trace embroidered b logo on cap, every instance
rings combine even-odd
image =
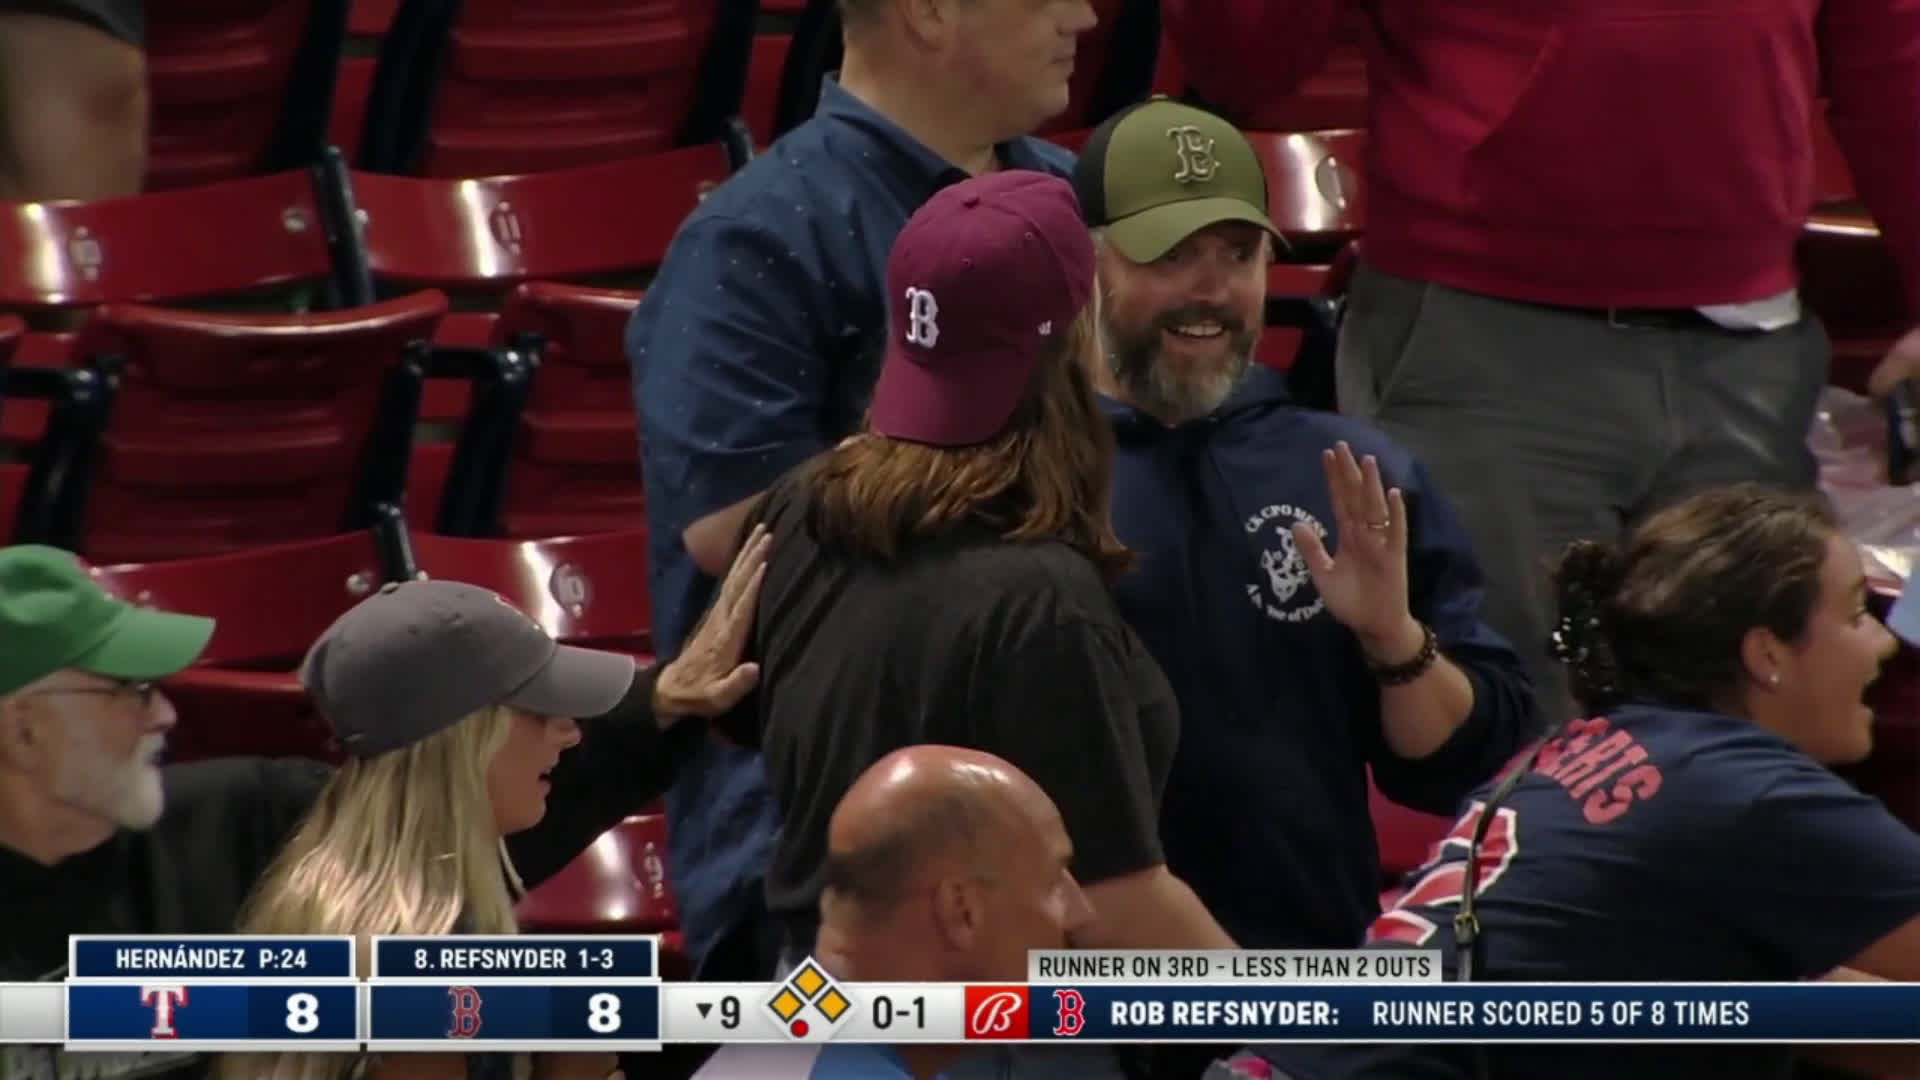
[[[1173,143],[1178,164],[1173,179],[1179,183],[1203,182],[1212,178],[1218,169],[1218,162],[1214,155],[1214,140],[1192,125],[1183,125],[1167,129],[1167,136]]]
[[[932,348],[936,346],[939,336],[938,316],[940,307],[932,291],[917,287],[910,287],[906,292],[908,325],[904,335],[906,342],[922,348]]]

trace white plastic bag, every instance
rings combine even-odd
[[[1903,584],[1920,560],[1920,484],[1892,487],[1885,482],[1886,442],[1885,412],[1879,404],[1839,387],[1828,387],[1823,393],[1807,442],[1820,464],[1820,482],[1848,533],[1860,546],[1869,578]]]

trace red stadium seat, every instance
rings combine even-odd
[[[362,141],[367,103],[370,98],[374,74],[374,62],[367,57],[349,56],[342,58],[336,78],[336,85],[327,134],[328,142],[340,149],[349,160],[357,158]]]
[[[96,562],[130,562],[195,557],[367,528],[394,514],[401,503],[426,341],[446,308],[445,296],[429,292],[343,312],[290,316],[208,314],[134,305],[109,305],[88,322],[75,346],[90,366],[73,374],[79,393],[57,406],[51,432],[36,451],[26,506],[37,513],[36,537],[81,551]]]
[[[719,146],[707,143],[648,158],[539,173],[458,181],[353,173],[352,198],[364,216],[363,247],[371,277],[385,287],[435,287],[477,296],[490,305],[523,281],[556,279],[642,281],[661,263],[679,225],[709,189],[729,175],[729,159]],[[569,377],[564,358],[559,369],[534,375],[534,393],[548,417],[563,407],[575,414],[605,413],[602,402],[620,398],[619,410],[632,413],[616,334],[612,353],[595,353],[593,383],[608,389],[576,404],[541,390],[549,378],[581,390],[586,384]],[[463,384],[430,379],[421,417],[429,422],[450,423],[468,414],[469,404]],[[500,341],[490,313],[462,312],[447,320],[436,343],[459,347]],[[606,486],[599,474],[571,476],[553,493],[563,511],[574,490],[601,490]],[[560,535],[580,530],[562,521],[513,527],[513,535]],[[637,455],[627,452],[621,462],[628,487],[637,487]],[[606,514],[596,509],[588,528],[605,528]],[[631,447],[631,415],[618,423]],[[541,312],[529,316],[553,326],[564,325]],[[525,483],[515,488],[529,499],[539,498]]]
[[[1292,246],[1339,244],[1358,238],[1364,225],[1366,202],[1364,164],[1367,136],[1363,130],[1324,130],[1286,133],[1265,131],[1248,133],[1268,178],[1270,215]]]
[[[270,292],[286,294],[276,306],[295,308],[329,305],[347,292],[329,245],[327,220],[343,220],[344,214],[306,169],[182,190],[87,202],[0,205],[0,306],[39,319],[60,311],[125,301],[184,303]],[[32,397],[0,416],[0,442],[32,442],[43,433],[47,414],[46,401]],[[64,337],[35,333],[24,342],[17,360],[22,367],[65,368],[72,359]]]
[[[566,536],[645,527],[646,519],[629,365],[624,350],[624,329],[640,293],[541,282],[522,285],[509,298],[496,329],[496,340],[504,345],[537,335],[540,363],[507,466],[500,524],[507,537]]]
[[[315,715],[293,673],[310,645],[331,622],[380,586],[385,555],[376,533],[363,531],[200,559],[96,567],[93,574],[109,592],[141,605],[210,616],[218,620],[216,632],[199,664],[164,684],[182,719],[168,743],[176,761],[249,754],[335,758],[324,723]]]
[[[604,933],[644,934],[674,929],[678,924],[678,910],[666,876],[667,822],[662,814],[633,815],[597,839],[593,845],[556,874],[524,897],[516,910],[522,930],[537,933],[587,934]]]
[[[660,264],[677,228],[709,189],[727,177],[730,167],[723,150],[710,143],[646,158],[539,173],[465,180],[436,180],[355,172],[350,175],[354,201],[364,217],[364,243],[368,267],[376,280],[390,285],[500,294],[522,281],[649,273]]]
[[[1450,819],[1405,808],[1388,799],[1370,784],[1370,811],[1378,844],[1383,880],[1390,886],[1429,861],[1434,845],[1447,834],[1453,823]]]
[[[395,18],[400,0],[351,0],[348,18],[348,32],[359,37],[379,37],[388,32]]]
[[[754,136],[756,148],[763,148],[771,142],[777,121],[781,81],[790,55],[792,40],[790,35],[760,33],[754,39],[742,109],[742,119]]]
[[[1819,316],[1832,341],[1833,353],[1828,382],[1863,393],[1868,376],[1893,343],[1912,326],[1895,259],[1876,226],[1863,211],[1832,209],[1813,212],[1803,232],[1798,251],[1803,302]]]
[[[525,541],[461,538],[415,533],[412,538],[413,555],[421,572],[431,578],[460,581],[487,587],[511,601],[559,640],[632,653],[644,662],[651,662],[650,606],[645,557],[647,538],[643,529],[589,536]]]
[[[347,0],[167,0],[149,7],[146,49],[152,112],[147,186],[151,190],[174,189],[309,165],[325,146],[335,75],[345,35]]]
[[[86,202],[0,204],[0,307],[19,311],[90,307],[119,301],[174,302],[328,281],[336,271],[321,203],[310,172],[301,170],[223,182],[192,189]]]
[[[18,344],[25,333],[25,325],[18,317],[0,314],[0,407],[5,406],[5,385],[3,375],[8,368]]]
[[[457,5],[430,0],[403,0],[383,43],[368,112],[361,166],[376,172],[461,177],[546,170],[654,154],[679,146],[731,139],[742,163],[752,150],[738,122],[753,34],[755,0],[554,0],[530,5],[506,0],[467,0]]]
[[[1337,303],[1344,293],[1365,218],[1364,131],[1342,130],[1293,133],[1257,132],[1249,136],[1267,174],[1269,214],[1288,242],[1269,276],[1268,330],[1260,345],[1259,362],[1288,372],[1292,395],[1303,405],[1326,409],[1335,408],[1334,361],[1337,344]]]

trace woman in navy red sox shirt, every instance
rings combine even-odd
[[[1861,699],[1897,642],[1868,609],[1861,559],[1821,503],[1745,485],[1702,494],[1648,519],[1619,545],[1579,544],[1570,549],[1555,576],[1562,614],[1554,641],[1588,716],[1551,740],[1495,812],[1478,857],[1476,979],[1541,982],[1767,982],[1863,975],[1899,981],[1920,980],[1920,837],[1826,767],[1861,760],[1871,750],[1873,717]],[[1493,1046],[1486,1049],[1485,1074],[1494,1078],[1761,1078],[1789,1076],[1794,1057],[1886,1075],[1920,1075],[1911,1047],[1611,1046]],[[1369,940],[1454,951],[1451,928],[1461,895],[1467,845],[1492,789],[1483,789],[1396,906],[1373,923]],[[1295,1080],[1473,1075],[1475,1047],[1275,1047],[1261,1053]]]

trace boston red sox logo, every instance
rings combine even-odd
[[[936,345],[939,337],[938,315],[939,307],[936,297],[932,292],[924,288],[910,287],[905,295],[908,307],[905,340],[910,344],[923,348],[931,349]]]
[[[1175,182],[1184,184],[1211,180],[1218,168],[1218,161],[1214,154],[1215,141],[1191,125],[1182,125],[1168,129],[1167,135],[1173,144],[1177,160],[1177,167],[1173,177]]]
[[[1079,991],[1068,989],[1056,989],[1054,993],[1056,1004],[1056,1021],[1053,1034],[1058,1037],[1077,1037],[1085,1030],[1085,998]]]
[[[472,1039],[479,1035],[482,1025],[481,1009],[482,999],[477,989],[473,987],[455,986],[448,989],[450,1001],[450,1025],[447,1038]]]

